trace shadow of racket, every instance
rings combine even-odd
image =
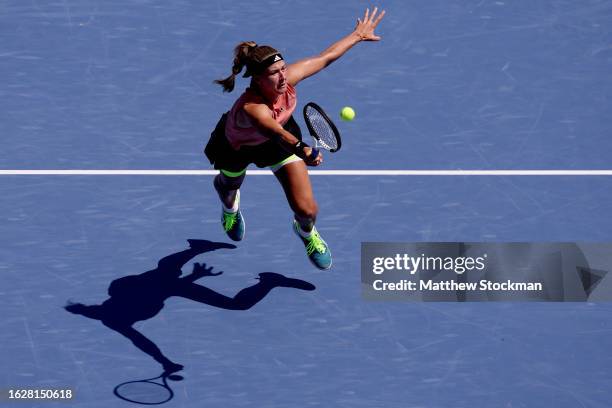
[[[168,380],[173,381],[182,381],[184,377],[177,374],[171,374],[165,372],[158,376],[146,379],[126,382],[120,384],[115,387],[113,392],[120,399],[130,402],[143,405],[159,405],[168,402],[173,398],[174,394],[168,384]]]

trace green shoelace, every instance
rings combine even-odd
[[[326,246],[325,244],[316,231],[313,231],[311,236],[309,237],[311,238],[304,238],[309,241],[308,246],[307,244],[306,249],[307,255],[311,255],[315,250],[320,253],[324,253],[326,250]]]
[[[225,232],[232,230],[237,221],[237,218],[238,212],[234,213],[229,213],[224,211],[223,214],[223,224]]]

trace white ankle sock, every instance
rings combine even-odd
[[[228,213],[234,213],[238,212],[239,208],[240,195],[240,191],[238,190],[236,194],[236,195],[233,206],[232,208],[227,208],[223,202],[222,203],[223,210]]]
[[[315,230],[314,226],[313,225],[313,229],[309,232],[304,231],[299,224],[299,223],[296,222],[297,226],[297,230],[300,236],[304,238],[309,238]]]

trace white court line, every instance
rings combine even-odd
[[[314,169],[309,171],[310,176],[612,176],[612,170],[318,170]],[[81,170],[77,169],[65,170],[0,170],[0,176],[15,175],[40,175],[63,176],[73,175],[82,176],[185,176],[213,176],[218,174],[218,170]],[[247,175],[260,175],[269,176],[274,174],[269,170],[248,170]]]

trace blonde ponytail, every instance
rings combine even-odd
[[[234,54],[234,59],[232,69],[232,74],[226,78],[217,80],[213,81],[222,86],[224,92],[230,92],[234,89],[236,76],[238,75],[249,61],[249,55],[257,46],[256,42],[250,41],[242,42],[235,47]]]

